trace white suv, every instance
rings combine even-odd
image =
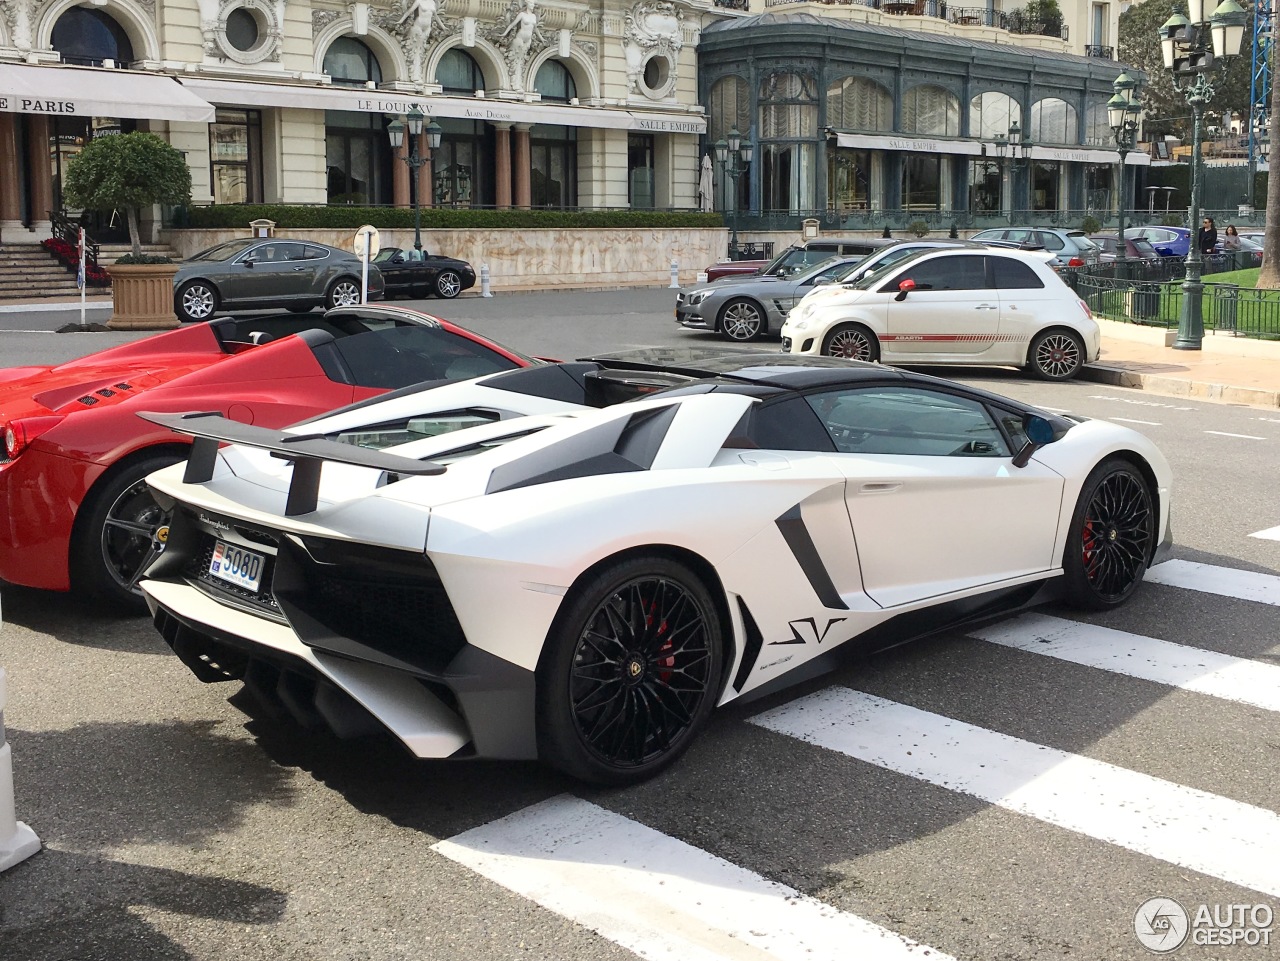
[[[783,352],[837,356],[896,364],[1010,365],[1028,368],[1043,379],[1064,380],[1075,376],[1083,365],[1098,359],[1101,333],[1088,308],[1042,259],[1015,250],[938,248],[921,252],[886,266],[854,282],[825,290],[822,297],[807,298],[789,313],[781,332]]]

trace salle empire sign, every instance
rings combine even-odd
[[[49,100],[42,100],[27,98],[14,98],[0,95],[0,110],[7,111],[12,110],[21,113],[45,113],[76,114],[75,102],[71,101]]]
[[[675,132],[698,133],[703,132],[703,125],[698,121],[690,121],[659,119],[648,119],[636,116],[636,129],[643,130],[650,130],[660,132]]]

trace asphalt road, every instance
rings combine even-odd
[[[386,743],[345,744],[240,711],[234,685],[200,685],[143,618],[104,619],[69,597],[5,587],[0,656],[9,673],[8,731],[14,754],[18,815],[41,835],[46,850],[0,877],[0,960],[21,961],[416,959],[628,959],[1123,959],[1152,957],[1134,932],[1139,909],[1148,939],[1169,938],[1166,906],[1141,907],[1156,896],[1176,899],[1191,914],[1242,905],[1255,922],[1280,908],[1280,530],[1280,494],[1280,418],[1265,410],[1168,398],[1085,383],[1043,384],[1006,370],[952,372],[952,376],[1059,410],[1119,420],[1155,438],[1175,468],[1175,557],[1122,610],[1092,617],[1053,608],[982,633],[950,633],[879,655],[771,698],[719,711],[688,755],[668,773],[638,788],[593,790],[526,763],[418,763]],[[568,358],[628,345],[715,341],[674,327],[667,290],[467,298],[427,307],[531,353]],[[57,324],[32,315],[21,328],[0,325],[0,365],[98,350],[111,335],[3,332]],[[1192,943],[1223,935],[1200,924],[1173,957],[1250,959],[1273,956],[1280,923],[1226,925],[1242,943],[1228,948]]]

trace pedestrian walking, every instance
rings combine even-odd
[[[1217,230],[1213,218],[1206,217],[1197,233],[1196,240],[1197,248],[1202,256],[1213,255],[1218,241]]]

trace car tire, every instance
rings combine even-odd
[[[144,568],[163,546],[167,533],[168,516],[159,506],[144,481],[147,475],[181,460],[184,454],[169,453],[147,455],[117,466],[91,490],[76,517],[71,544],[71,580],[73,589],[120,613],[145,614],[145,603],[136,583]]]
[[[758,338],[767,330],[767,322],[763,309],[754,301],[744,297],[728,301],[721,310],[718,319],[718,327],[723,336],[730,340],[738,342],[747,342]]]
[[[355,306],[361,304],[361,286],[354,278],[344,277],[338,279],[331,285],[326,294],[325,302],[328,309]]]
[[[457,272],[450,270],[444,270],[437,275],[434,286],[436,295],[442,299],[452,299],[457,297],[463,288],[460,276]]]
[[[1095,467],[1082,487],[1072,519],[1063,560],[1065,599],[1072,606],[1085,610],[1103,610],[1115,607],[1127,601],[1141,582],[1152,554],[1156,528],[1156,504],[1148,482],[1134,465],[1125,459],[1112,457]]]
[[[180,319],[187,322],[203,322],[211,319],[219,306],[220,298],[216,288],[212,283],[202,280],[194,280],[183,285],[175,297],[175,312]]]
[[[881,354],[877,338],[869,329],[859,324],[841,324],[829,331],[823,341],[822,354],[829,356],[842,357],[869,362],[876,362]]]
[[[1076,376],[1084,366],[1085,348],[1082,340],[1076,333],[1063,329],[1052,329],[1040,333],[1032,340],[1028,353],[1028,366],[1036,377],[1050,381],[1066,381]]]
[[[311,313],[315,307],[312,305],[290,305],[287,309],[292,313],[299,314]]]
[[[652,556],[627,559],[598,570],[570,592],[550,632],[537,671],[537,731],[540,759],[563,772],[587,782],[614,785],[639,783],[669,766],[688,748],[718,699],[724,650],[721,615],[704,581],[682,562]]]

